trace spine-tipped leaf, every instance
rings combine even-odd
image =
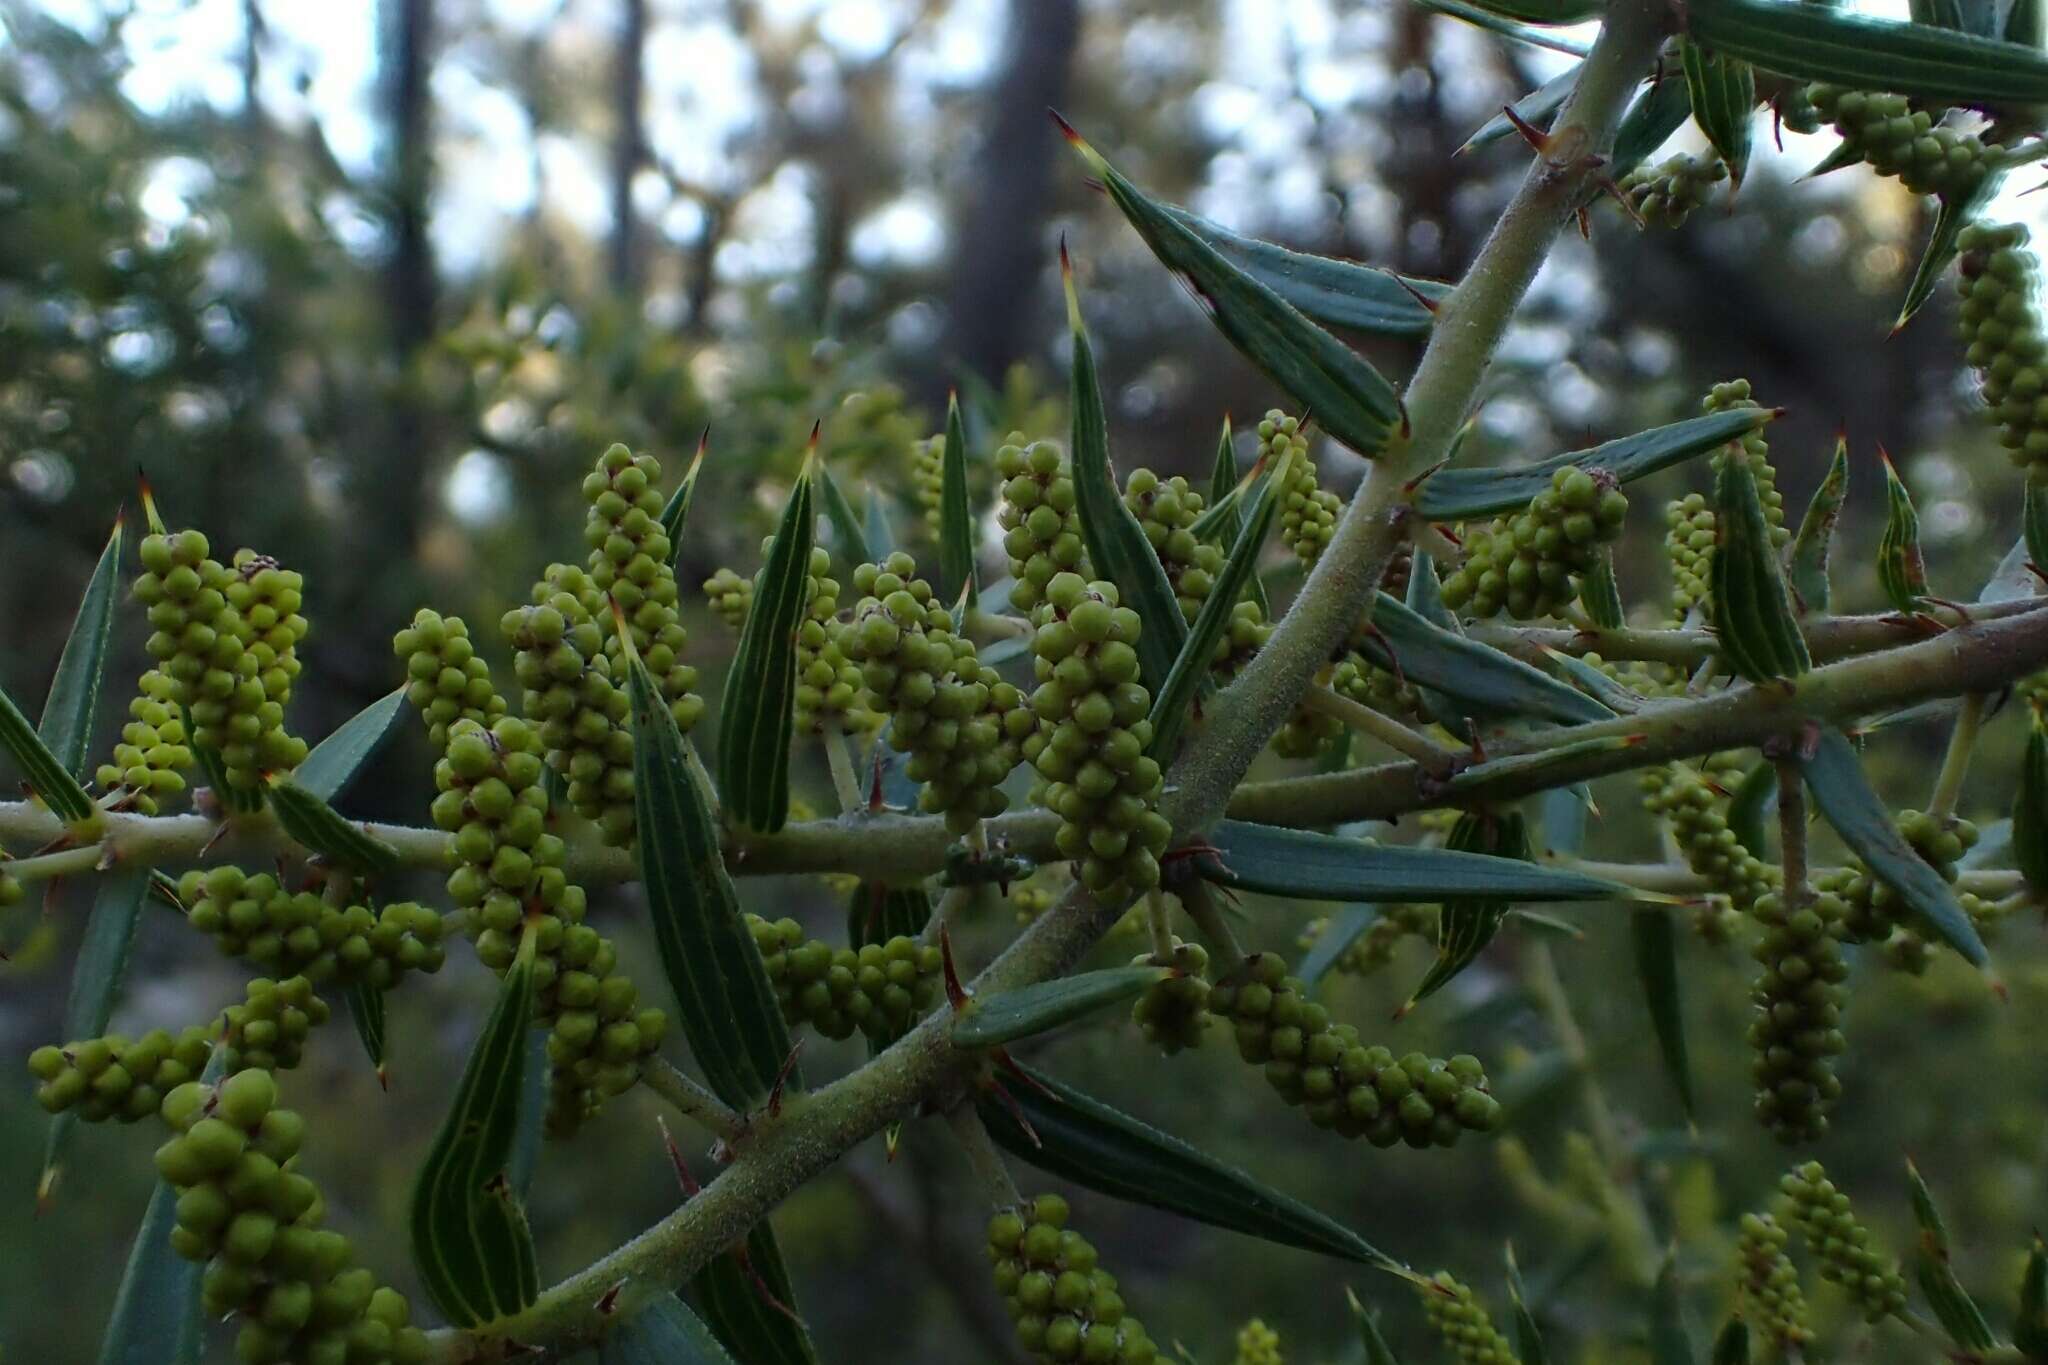
[[[361,710],[314,748],[291,774],[293,782],[313,796],[329,804],[339,800],[395,732],[407,711],[406,690],[403,686]]]
[[[1716,480],[1716,544],[1711,562],[1710,585],[1721,658],[1735,674],[1754,684],[1795,677],[1812,667],[1806,643],[1797,626],[1789,590],[1779,566],[1753,474],[1747,461],[1733,450],[1722,462]]]
[[[827,464],[821,460],[815,470],[817,499],[830,526],[842,557],[849,564],[880,562],[880,558],[871,552],[866,531]]]
[[[1440,989],[1459,974],[1491,943],[1510,907],[1508,900],[1468,898],[1443,902],[1438,918],[1437,957],[1403,1008],[1408,1009]],[[1463,813],[1444,844],[1447,850],[1526,861],[1531,857],[1524,819],[1518,810],[1497,815],[1485,812]]]
[[[1710,145],[1728,167],[1732,186],[1739,190],[1750,158],[1752,115],[1756,102],[1754,74],[1748,63],[1709,51],[1696,41],[1681,41],[1680,53],[1693,119]]]
[[[1426,335],[1433,321],[1432,305],[1448,296],[1452,287],[1439,281],[1403,275],[1359,263],[1298,252],[1231,231],[1179,207],[1154,201],[1158,209],[1169,215],[1225,259],[1307,317],[1319,323],[1368,335],[1411,338]]]
[[[1274,1243],[1404,1274],[1405,1269],[1346,1227],[1186,1143],[1042,1074],[1026,1071],[1020,1084],[1007,1085],[1005,1096],[984,1092],[976,1107],[994,1140],[1029,1165],[1103,1194]]]
[[[526,933],[516,960],[501,983],[497,1002],[470,1056],[450,1107],[417,1177],[411,1203],[411,1237],[416,1269],[431,1298],[454,1326],[476,1327],[519,1312],[539,1297],[538,1270],[530,1228],[508,1174],[520,1113],[533,995],[534,932]]]
[[[680,561],[683,533],[692,504],[708,445],[708,431],[700,439],[696,452],[678,487],[665,505],[661,515],[661,523],[670,543],[672,569]]]
[[[1931,26],[1870,18],[1835,6],[1783,0],[1691,0],[1686,11],[1689,37],[1719,53],[1789,77],[1964,105],[2048,103],[2048,53],[2012,42],[1982,38]]]
[[[815,447],[790,494],[747,615],[722,697],[717,750],[720,789],[727,811],[745,826],[765,832],[778,832],[787,821],[789,801],[789,751],[793,732],[796,679],[796,634],[809,605],[809,570],[815,525],[812,470],[815,466]]]
[[[1171,969],[1153,966],[1134,966],[1099,970],[1041,982],[999,994],[974,998],[954,1016],[951,1026],[952,1040],[961,1047],[988,1048],[1047,1031],[1139,994],[1145,989],[1177,974]]]
[[[1958,1349],[1973,1356],[1997,1346],[1997,1338],[1978,1306],[1958,1280],[1951,1264],[1947,1231],[1932,1195],[1914,1162],[1907,1160],[1907,1179],[1918,1235],[1914,1264],[1917,1280],[1932,1311]]]
[[[723,860],[719,830],[687,762],[684,739],[638,653],[627,654],[633,725],[638,864],[663,968],[676,995],[683,1032],[712,1089],[727,1103],[745,1109],[767,1098],[790,1052],[789,1035]]]
[[[1807,506],[1797,533],[1786,555],[1786,579],[1802,614],[1825,615],[1831,608],[1829,564],[1833,538],[1847,491],[1849,475],[1846,437],[1838,435],[1834,453],[1828,472]]]
[[[2011,847],[2015,864],[2029,886],[2037,892],[2048,890],[2048,722],[2037,712],[2032,715],[2012,812]]]
[[[85,821],[95,813],[94,804],[74,774],[57,758],[5,691],[0,689],[0,745],[10,753],[30,787],[56,815],[69,822]]]
[[[1875,877],[1897,893],[1907,913],[1936,938],[1948,944],[1973,965],[1987,965],[1988,953],[1948,882],[1914,851],[1899,833],[1888,808],[1866,779],[1853,745],[1837,729],[1821,731],[1811,757],[1802,757],[1805,780],[1821,813],[1853,854],[1862,859]]]
[[[340,815],[324,800],[286,776],[271,774],[265,780],[269,804],[284,832],[305,848],[342,864],[373,874],[387,874],[398,868],[398,850]]]
[[[1566,467],[1603,471],[1621,485],[1709,452],[1764,426],[1778,415],[1774,408],[1729,408],[1614,440],[1592,448],[1560,454],[1535,463],[1507,468],[1447,468],[1432,474],[1417,492],[1416,504],[1420,514],[1432,521],[1448,522],[1523,509],[1537,495],[1551,488],[1556,471]]]
[[[1142,682],[1155,695],[1163,690],[1188,633],[1184,618],[1156,551],[1118,491],[1109,457],[1106,409],[1071,270],[1063,253],[1063,273],[1073,348],[1071,375],[1072,462],[1077,513],[1088,558],[1095,573],[1115,584],[1124,604],[1138,612],[1144,623],[1137,644]]]
[[[975,522],[968,502],[966,439],[957,394],[950,397],[941,463],[940,532],[940,589],[947,602],[964,599],[969,610],[977,605]]]
[[[1513,858],[1439,848],[1386,845],[1340,836],[1225,819],[1211,834],[1215,854],[1198,859],[1195,869],[1207,880],[1230,888],[1289,898],[1346,902],[1567,901],[1633,900],[1644,894],[1616,882]]]
[[[1163,205],[1143,194],[1087,143],[1069,131],[1069,137],[1102,182],[1109,195],[1164,265],[1181,276],[1204,302],[1214,325],[1239,351],[1300,405],[1312,411],[1321,427],[1343,444],[1368,457],[1381,452],[1407,421],[1394,387],[1364,360],[1274,291],[1223,256]]]
[[[1671,910],[1645,906],[1630,912],[1630,932],[1634,961],[1663,1066],[1688,1120],[1697,1114],[1684,1022],[1677,956],[1677,937]]]
[[[1409,680],[1460,702],[1477,714],[1492,717],[1523,716],[1570,725],[1611,719],[1613,713],[1593,698],[1496,649],[1433,624],[1400,601],[1383,592],[1378,597],[1373,621],[1374,631],[1360,647],[1360,652],[1383,669],[1398,670]]]
[[[118,591],[123,525],[118,518],[89,581],[57,665],[38,727],[38,735],[59,764],[79,780],[85,777]]]
[[[1920,522],[1909,491],[1887,455],[1885,459],[1887,519],[1880,538],[1878,565],[1878,578],[1887,598],[1895,610],[1910,615],[1923,609],[1928,590],[1926,565],[1920,537]]]

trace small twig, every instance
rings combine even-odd
[[[1173,937],[1171,929],[1170,911],[1163,892],[1155,888],[1146,894],[1146,917],[1150,930],[1155,958],[1163,964],[1171,961],[1173,949]]]
[[[685,1116],[698,1123],[730,1147],[743,1135],[746,1125],[744,1119],[697,1081],[676,1067],[664,1057],[655,1054],[644,1066],[642,1076],[644,1084]]]
[[[977,1186],[993,1209],[1015,1208],[1023,1201],[1004,1163],[971,1103],[962,1102],[947,1112],[946,1120],[959,1143],[973,1173]]]
[[[846,734],[836,726],[825,728],[821,736],[837,798],[842,812],[853,812],[865,809],[866,804],[854,766]]]
[[[1810,897],[1806,805],[1804,776],[1798,761],[1789,755],[1774,759],[1780,786],[1778,808],[1785,893],[1788,909],[1803,906]]]
[[[1389,716],[1320,685],[1310,688],[1302,700],[1307,709],[1336,719],[1407,757],[1415,760],[1437,775],[1446,775],[1453,770],[1460,756],[1457,752],[1412,729]]]
[[[4,867],[9,876],[18,881],[25,882],[54,879],[78,873],[90,873],[99,867],[103,856],[109,851],[104,845],[96,843],[8,861]]]
[[[1021,618],[985,611],[977,607],[969,613],[967,623],[971,631],[978,631],[996,638],[1019,638],[1032,634],[1032,626]]]
[[[1226,972],[1243,962],[1244,953],[1228,924],[1209,884],[1195,876],[1176,889],[1184,908],[1217,955],[1219,969]]]
[[[1963,699],[1950,735],[1948,746],[1926,812],[1937,820],[1945,820],[1954,814],[1967,774],[1985,710],[1985,697],[1981,694],[1971,694]]]

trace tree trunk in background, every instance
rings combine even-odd
[[[990,94],[986,132],[977,158],[980,176],[954,248],[947,359],[997,384],[1021,351],[1030,302],[1046,263],[1040,238],[1046,215],[1052,161],[1059,147],[1045,111],[1064,102],[1081,25],[1078,0],[1012,0],[1007,66]]]
[[[382,548],[410,558],[422,519],[421,501],[430,422],[410,371],[433,334],[437,283],[427,225],[432,160],[429,82],[433,36],[432,0],[388,0],[382,79],[389,147],[387,169],[392,247],[385,273],[387,324],[399,377],[389,407],[391,438],[384,450],[367,455],[361,470],[366,504],[374,503]]]
[[[608,276],[613,289],[622,296],[635,291],[639,283],[638,234],[632,199],[632,182],[643,165],[646,145],[642,107],[643,85],[643,57],[648,25],[647,0],[621,0],[614,70],[614,120],[611,177],[612,228],[608,248]]]

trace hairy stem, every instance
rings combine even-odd
[[[947,1113],[946,1120],[968,1162],[976,1184],[992,1209],[1014,1208],[1023,1200],[1000,1154],[983,1125],[972,1103],[963,1101]]]
[[[1310,687],[1302,702],[1309,709],[1336,719],[1403,755],[1429,766],[1435,772],[1445,775],[1462,755],[1395,719],[1321,685]]]
[[[1986,700],[1983,695],[1974,693],[1964,698],[1952,729],[1942,765],[1929,801],[1928,814],[1940,821],[1953,815],[1965,781],[1985,710]]]
[[[837,798],[842,812],[854,812],[865,808],[846,733],[836,726],[830,726],[821,736]]]
[[[670,1104],[681,1114],[697,1123],[730,1146],[740,1138],[746,1128],[746,1120],[726,1105],[697,1081],[657,1054],[643,1067],[642,1079],[647,1088]]]
[[[1810,898],[1807,822],[1804,776],[1796,760],[1788,756],[1775,759],[1779,788],[1778,810],[1780,829],[1780,841],[1786,903],[1789,908],[1804,906]]]

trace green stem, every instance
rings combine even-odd
[[[745,1132],[746,1120],[721,1101],[706,1088],[661,1056],[656,1055],[642,1069],[642,1082],[651,1091],[666,1101],[680,1113],[706,1129],[730,1147],[735,1146]]]
[[[12,878],[23,883],[60,878],[68,875],[91,872],[99,866],[103,857],[109,857],[112,851],[103,844],[89,844],[82,846],[0,863],[0,868]]]
[[[1810,895],[1805,783],[1802,772],[1795,758],[1779,757],[1775,762],[1779,785],[1778,813],[1785,899],[1787,906],[1795,909],[1806,904]]]
[[[1404,725],[1393,718],[1319,684],[1310,687],[1301,702],[1308,709],[1336,719],[1402,755],[1426,765],[1437,774],[1447,774],[1463,755]]]
[[[1216,954],[1219,973],[1229,972],[1244,960],[1244,953],[1224,916],[1215,892],[1207,882],[1197,877],[1192,877],[1175,889],[1185,910]]]
[[[1164,893],[1156,888],[1146,894],[1146,917],[1150,932],[1155,960],[1164,965],[1171,961],[1173,949],[1170,914]]]
[[[846,733],[835,725],[825,729],[821,737],[837,798],[842,812],[852,812],[864,809],[865,803],[855,771]]]
[[[1945,820],[1953,815],[1965,781],[1985,710],[1985,696],[1974,693],[1963,698],[1928,807],[1928,814],[1938,820]]]
[[[947,1112],[946,1120],[967,1159],[976,1183],[992,1209],[999,1210],[1018,1207],[1023,1200],[1001,1156],[970,1102],[963,1101]]]

